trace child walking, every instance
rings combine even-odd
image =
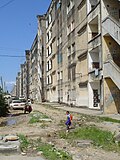
[[[70,111],[66,111],[67,119],[66,124],[65,122],[67,129],[66,133],[67,131],[68,133],[71,125],[72,115],[68,112]]]

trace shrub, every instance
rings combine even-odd
[[[5,99],[4,99],[2,94],[0,92],[0,118],[2,116],[6,116],[8,113],[8,108],[6,102],[5,104]]]

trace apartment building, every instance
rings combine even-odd
[[[21,73],[19,71],[16,78],[16,96],[19,97],[20,97],[21,93]]]
[[[23,65],[23,77],[22,82],[23,80],[22,84],[23,82],[23,95],[20,96],[25,97],[26,97],[27,92],[26,87],[27,82],[26,79],[27,72],[26,65],[26,60]]]
[[[24,68],[24,64],[21,64],[20,66],[21,78],[21,85],[20,83],[21,87],[21,95],[20,95],[22,98],[23,94],[23,78]]]
[[[31,70],[30,72],[31,76],[31,84],[30,88],[31,92],[31,97],[34,101],[38,101],[39,97],[40,98],[38,94],[39,94],[38,89],[38,68],[37,64],[38,62],[38,39],[37,34],[34,40],[30,50],[31,58],[31,66],[30,70]]]
[[[30,68],[29,75],[30,73],[29,82],[29,97],[38,102],[47,101],[54,102],[65,103],[72,106],[84,106],[93,109],[100,109],[104,111],[104,113],[120,113],[120,66],[120,0],[105,0],[52,0],[50,5],[45,15],[41,15],[37,16],[38,24],[38,32],[31,47],[29,55],[30,60],[30,64],[28,68]],[[24,67],[24,73],[26,70]],[[23,83],[28,83],[28,81]],[[19,78],[16,79],[19,81]]]
[[[46,99],[46,15],[39,15],[37,16],[38,24],[38,83],[39,91],[41,96],[41,100],[40,98],[39,102],[47,100]]]
[[[45,87],[46,93],[46,100],[49,101],[58,101],[58,96],[57,83],[57,79],[56,75],[57,71],[57,58],[56,53],[57,51],[56,46],[57,48],[56,43],[57,43],[56,38],[56,31],[57,31],[55,18],[56,18],[55,12],[56,8],[55,8],[56,6],[53,0],[50,5],[46,14],[46,55],[45,53],[46,57],[46,89]]]
[[[62,1],[52,1],[46,15],[46,34],[47,38],[46,43],[46,51],[47,67],[46,69],[47,73],[46,78],[47,76],[47,100],[52,102],[53,101],[75,105],[88,106],[88,97],[87,84],[88,80],[87,67],[87,21],[86,12],[87,10],[86,5],[86,1],[78,1],[80,0],[75,1],[71,0],[68,1],[64,0]]]
[[[53,101],[79,106],[86,106],[93,109],[102,109],[105,113],[119,112],[120,105],[118,100],[120,96],[119,81],[120,72],[119,65],[120,54],[119,37],[120,29],[119,25],[120,15],[120,3],[118,0],[110,2],[106,0],[83,0],[79,1],[71,0],[56,1],[51,2],[50,6],[47,12],[47,18],[46,33],[47,39],[46,48],[47,70],[47,100],[52,102]],[[110,76],[111,72],[113,74]]]

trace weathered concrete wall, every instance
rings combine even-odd
[[[105,79],[104,82],[104,113],[110,114],[115,113],[113,114],[117,113],[120,113],[120,91],[112,81],[111,79]]]

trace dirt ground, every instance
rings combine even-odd
[[[48,124],[44,126],[39,123],[30,124],[29,122],[30,118],[30,114],[23,114],[23,111],[10,111],[12,112],[12,116],[1,118],[0,119],[0,124],[1,124],[7,120],[14,120],[16,123],[13,125],[0,126],[0,135],[17,134],[22,134],[26,135],[26,137],[34,139],[41,138],[43,142],[47,142],[48,143],[53,144],[59,149],[61,149],[68,152],[72,155],[73,159],[74,160],[120,160],[120,154],[119,154],[115,152],[109,152],[105,151],[100,148],[94,148],[93,146],[85,147],[74,146],[74,145],[69,143],[68,141],[63,139],[56,135],[59,130],[63,130],[66,131],[66,127],[64,124],[65,119],[66,121],[66,116],[65,111],[53,108],[48,106],[46,107],[43,105],[33,105],[33,111],[37,111],[42,112],[42,113],[47,115],[52,121],[46,123]],[[116,127],[117,132],[119,132],[119,129],[118,124],[106,123],[102,123],[92,122],[96,125],[107,130],[111,130],[113,133]],[[80,116],[79,114],[75,113],[74,114],[73,125],[74,127],[74,122],[79,120]],[[29,153],[29,157],[31,155],[34,153]],[[72,132],[72,131],[73,130],[69,131]],[[68,134],[70,133],[65,133]]]

